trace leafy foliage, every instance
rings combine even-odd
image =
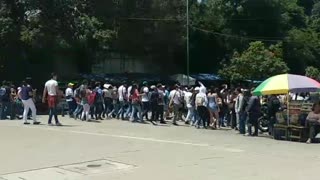
[[[10,68],[20,64],[18,72],[25,73],[34,72],[21,67],[30,63],[41,64],[49,64],[59,59],[63,62],[73,62],[80,72],[89,72],[91,65],[98,61],[105,60],[112,53],[118,53],[124,56],[129,56],[146,61],[151,61],[157,66],[162,66],[165,73],[176,72],[186,72],[186,57],[187,27],[190,31],[189,39],[190,45],[190,73],[213,73],[219,71],[231,80],[248,78],[253,79],[264,79],[266,74],[278,73],[278,69],[283,68],[280,72],[288,72],[282,61],[286,63],[292,73],[304,74],[307,67],[312,66],[316,68],[320,68],[320,41],[319,37],[320,29],[320,0],[204,0],[200,3],[196,0],[189,0],[189,10],[190,26],[186,27],[186,9],[187,5],[185,0],[113,0],[106,1],[72,0],[0,0],[0,63],[6,68],[0,69],[0,74],[5,76],[10,72]],[[245,67],[245,63],[252,63],[256,68],[245,68],[240,71],[236,66]],[[220,70],[229,68],[227,72]],[[259,62],[266,59],[265,63]],[[271,64],[271,68],[265,68]],[[271,53],[277,54],[272,57]]]
[[[249,48],[242,53],[235,52],[231,60],[231,63],[227,65],[222,69],[218,72],[224,77],[233,81],[236,80],[261,80],[274,75],[288,72],[288,68],[286,64],[282,58],[282,53],[281,44],[272,45],[266,48],[264,44],[259,41],[250,43]]]

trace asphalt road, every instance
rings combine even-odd
[[[7,180],[119,180],[162,180],[166,179],[173,180],[204,180],[208,179],[227,180],[249,180],[253,179],[266,180],[282,180],[287,179],[294,180],[319,179],[320,155],[320,144],[307,145],[303,143],[276,141],[267,137],[245,137],[232,130],[205,130],[182,126],[177,127],[169,125],[157,126],[150,124],[142,124],[116,120],[105,120],[101,122],[83,122],[61,117],[61,122],[66,126],[60,127],[52,127],[45,125],[36,126],[32,125],[24,126],[21,121],[0,121],[0,180]],[[47,116],[40,116],[41,121],[45,123]]]

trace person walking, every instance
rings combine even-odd
[[[200,121],[202,121],[203,125],[203,126],[205,129],[208,123],[209,126],[209,119],[210,117],[209,112],[207,108],[208,104],[208,99],[206,93],[206,88],[203,86],[201,86],[199,90],[199,92],[196,96],[195,102],[196,106],[196,109],[200,118],[200,120],[198,122],[197,127],[200,128]]]
[[[81,104],[83,107],[82,115],[81,116],[81,120],[83,121],[87,120],[85,121],[90,121],[89,115],[90,107],[89,101],[89,97],[91,94],[92,93],[90,89],[86,86],[84,86],[81,90],[80,95],[81,93]]]
[[[190,122],[191,122],[194,115],[194,107],[192,102],[193,88],[189,88],[187,92],[185,92],[184,101],[185,99],[186,106],[188,110],[188,111],[185,121],[186,124],[190,124]]]
[[[28,117],[29,110],[31,109],[32,113],[33,124],[35,125],[39,125],[41,123],[37,121],[36,112],[36,108],[33,99],[33,91],[30,85],[29,87],[28,85],[25,80],[24,82],[23,80],[22,85],[21,90],[20,90],[18,95],[19,97],[22,101],[24,108],[23,117],[23,121],[25,125],[29,125],[30,123],[27,121]]]
[[[118,95],[120,108],[117,115],[117,119],[120,119],[125,120],[125,115],[126,117],[125,112],[126,112],[125,108],[127,103],[127,83],[124,82],[123,85],[121,85],[118,89]]]
[[[237,128],[240,132],[240,134],[245,134],[246,129],[245,124],[246,124],[245,113],[245,108],[247,104],[247,101],[245,104],[245,101],[244,96],[241,89],[239,88],[236,89],[237,98],[235,104],[235,109],[237,121]]]
[[[158,95],[157,108],[156,119],[159,119],[160,117],[160,123],[162,124],[166,124],[166,123],[164,119],[164,107],[165,101],[164,96],[165,98],[164,86],[162,84],[158,84],[157,87],[158,94],[159,96]]]
[[[75,101],[73,88],[74,84],[72,83],[68,83],[68,87],[65,91],[66,101],[68,103],[69,115],[71,119],[73,116],[73,114],[76,108],[76,103]]]
[[[142,109],[143,112],[142,117],[145,117],[148,122],[149,120],[148,114],[150,110],[150,98],[148,84],[145,80],[143,83],[143,85],[140,92],[141,92]]]
[[[246,112],[248,113],[248,124],[247,122],[248,128],[248,134],[245,135],[254,136],[258,136],[258,118],[260,117],[261,113],[261,103],[259,97],[254,95],[253,92],[254,89],[252,89],[251,94],[251,96],[249,100],[248,105],[246,108]],[[252,125],[255,129],[255,130],[253,134],[252,133]]]
[[[219,111],[220,109],[218,105],[218,97],[217,90],[213,87],[211,87],[209,91],[207,96],[208,100],[208,107],[210,115],[210,126],[214,128],[217,128],[215,127],[219,126]]]
[[[176,84],[174,89],[171,91],[169,96],[170,100],[169,107],[172,107],[173,108],[174,116],[173,121],[173,125],[174,125],[178,126],[177,121],[179,121],[180,114],[179,116],[180,111],[179,111],[182,106],[181,97],[182,97],[179,87],[180,86]]]
[[[42,102],[45,103],[47,99],[47,101],[49,109],[49,114],[48,125],[52,125],[52,118],[54,118],[57,126],[62,126],[58,119],[57,110],[58,97],[59,89],[57,79],[57,74],[53,73],[51,75],[51,79],[46,82],[45,85],[43,93]]]
[[[135,115],[136,113],[139,115],[137,115],[141,123],[145,123],[144,122],[142,114],[141,105],[140,106],[141,102],[141,97],[140,99],[141,94],[139,94],[138,85],[134,84],[133,86],[132,84],[131,93],[130,91],[132,103],[132,111],[130,119],[131,122],[137,122],[137,120]]]
[[[111,84],[104,84],[103,94],[104,98],[104,110],[103,117],[109,118],[109,114],[112,110],[112,96],[113,88]]]

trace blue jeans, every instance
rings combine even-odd
[[[81,104],[77,104],[77,106],[73,113],[74,117],[77,118],[80,116],[83,110],[83,106]]]
[[[49,115],[48,124],[51,124],[52,120],[53,116],[55,120],[55,122],[57,125],[59,122],[57,114],[57,108],[55,107],[51,108],[49,108]]]
[[[118,118],[124,119],[125,117],[125,113],[126,109],[125,111],[126,102],[124,101],[120,101],[119,104],[119,108],[120,108],[117,114],[117,118],[120,119]]]
[[[245,134],[246,132],[246,128],[247,114],[244,112],[239,112],[239,130],[241,134]]]
[[[76,108],[77,107],[75,102],[74,99],[71,101],[67,101],[68,105],[69,115],[72,116]]]
[[[135,114],[138,113],[138,118],[139,116],[140,121],[143,121],[142,115],[142,111],[141,107],[139,103],[133,103],[132,106],[132,111],[130,119],[131,121],[135,121],[136,120],[135,118]]]
[[[128,107],[125,114],[126,114],[126,118],[127,117],[131,116],[132,112],[132,103],[130,102],[128,102]]]
[[[188,113],[186,118],[186,122],[187,120],[188,122],[192,120],[193,117],[194,119],[194,114],[195,108],[193,107],[188,107]]]
[[[11,115],[10,111],[11,109],[11,103],[9,102],[1,102],[0,115],[1,120],[3,120],[7,119],[7,115],[9,114]]]

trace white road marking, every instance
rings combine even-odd
[[[209,147],[215,150],[220,150],[233,153],[237,153],[244,152],[244,150],[240,149],[229,148],[223,147],[215,147],[209,144],[204,144],[187,142],[170,140],[166,140],[151,138],[140,137],[123,135],[116,135],[100,133],[88,132],[80,131],[68,130],[64,130],[56,128],[45,128],[30,126],[25,127],[27,128],[38,129],[42,130],[46,130],[60,132],[69,133],[86,135],[99,136],[103,136],[116,138],[129,139],[145,141],[153,142],[166,143],[170,144],[187,145],[199,147]]]

